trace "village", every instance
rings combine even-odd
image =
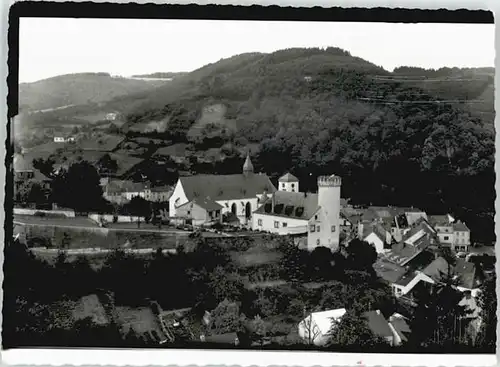
[[[62,250],[70,254],[91,256],[101,251],[94,245],[90,250],[72,242],[72,230],[87,231],[126,231],[139,237],[143,234],[156,232],[166,235],[156,242],[166,244],[165,237],[176,237],[169,249],[150,241],[138,250],[131,239],[113,249],[108,247],[108,252],[120,249],[131,252],[154,254],[160,248],[169,253],[175,252],[183,238],[204,238],[228,240],[235,237],[263,241],[267,238],[283,237],[297,248],[313,253],[325,247],[331,254],[349,252],[349,245],[357,240],[370,245],[375,255],[373,265],[376,275],[389,286],[396,303],[417,306],[415,295],[422,288],[428,289],[452,281],[453,287],[463,295],[459,304],[467,309],[467,315],[461,318],[460,337],[474,342],[482,323],[479,300],[481,286],[494,270],[494,247],[477,246],[471,241],[474,237],[465,223],[456,219],[451,213],[429,214],[417,208],[357,206],[351,204],[349,199],[341,197],[342,178],[334,174],[317,177],[317,192],[301,192],[299,179],[289,172],[284,172],[275,185],[265,173],[255,172],[250,155],[246,154],[240,173],[228,175],[201,175],[181,176],[174,186],[153,186],[146,182],[137,182],[102,176],[100,182],[104,199],[117,207],[139,201],[149,203],[148,209],[129,215],[97,212],[81,214],[67,208],[37,208],[34,203],[14,203],[14,243],[22,244],[34,253],[45,253],[43,248],[31,240],[39,227],[64,228],[66,244],[44,249],[57,256]],[[151,308],[142,308],[140,314],[146,313],[150,326],[145,326],[144,321],[128,317],[128,327],[149,335],[160,345],[176,342],[184,316],[190,309],[164,311],[156,302]],[[322,347],[330,341],[335,330],[331,322],[340,322],[346,313],[346,308],[326,309],[316,307],[303,313],[303,320],[296,324],[295,332],[303,343]],[[384,340],[391,346],[401,346],[411,334],[408,317],[397,312],[385,316],[379,309],[370,309],[361,313],[373,335]],[[190,341],[238,346],[242,337],[235,329],[229,328],[222,333],[188,332]],[[14,166],[15,188],[27,180],[37,181],[45,190],[50,191],[51,179],[33,167]],[[88,302],[105,314],[98,296],[94,294],[82,298],[81,302]],[[209,326],[216,310],[206,310],[202,322]],[[253,345],[264,346],[269,338],[261,339]],[[87,312],[77,318],[93,316]],[[154,203],[158,209],[153,213]]]

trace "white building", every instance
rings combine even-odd
[[[53,141],[56,143],[60,143],[75,142],[75,138],[70,136],[66,138],[61,136],[57,136],[53,138]]]
[[[268,194],[273,194],[276,189],[266,174],[260,173],[254,173],[254,169],[249,156],[246,157],[242,174],[224,175],[198,175],[194,176],[180,177],[176,184],[172,194],[169,200],[169,213],[171,217],[175,217],[177,208],[182,205],[195,199],[205,199],[213,201],[222,206],[222,215],[226,215],[232,213],[237,220],[243,224],[251,223],[253,213],[266,199]]]
[[[467,252],[471,243],[470,240],[470,229],[466,225],[466,224],[460,221],[455,221],[455,219],[449,215],[444,216],[431,216],[429,221],[434,226],[440,241],[440,243],[449,246],[453,250],[457,252]]]
[[[321,346],[327,344],[331,337],[331,333],[334,328],[334,322],[339,322],[346,312],[345,308],[338,309],[312,313],[300,322],[298,326],[298,334],[306,343]]]
[[[318,194],[310,193],[290,192],[291,186],[282,186],[255,211],[253,217],[252,229],[270,232],[282,235],[295,234],[302,234],[307,235],[307,248],[311,250],[319,246],[328,247],[335,251],[339,245],[341,198],[340,200],[341,178],[334,175],[329,176],[322,176],[318,178]]]
[[[298,178],[293,175],[289,173],[288,173],[278,179],[278,190],[290,192],[300,192],[299,187],[299,182]]]

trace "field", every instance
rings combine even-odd
[[[180,157],[186,157],[186,152],[187,144],[183,143],[180,143],[172,145],[165,147],[160,148],[156,151],[155,155],[171,156]]]
[[[226,119],[225,116],[227,111],[227,107],[222,104],[215,104],[207,106],[202,110],[201,117],[193,125],[188,132],[188,137],[194,137],[200,134],[204,127],[210,124],[215,124],[223,126],[231,130],[236,130],[236,123],[234,120]]]
[[[253,247],[248,250],[244,252],[239,252],[235,251],[231,252],[231,258],[235,264],[239,267],[243,267],[257,266],[272,263],[278,262],[281,258],[282,254],[276,251],[272,250],[263,249],[259,247]]]
[[[79,148],[83,150],[106,151],[111,151],[125,138],[121,137],[123,136],[100,133],[96,133],[98,134],[93,134],[92,138],[83,140],[77,143]]]

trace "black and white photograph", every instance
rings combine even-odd
[[[495,354],[497,321],[495,230],[494,24],[362,21],[305,21],[59,17],[19,17],[18,39],[17,82],[17,114],[10,119],[10,154],[7,158],[6,213],[2,342],[4,350],[27,348],[75,348],[306,351],[329,353]]]

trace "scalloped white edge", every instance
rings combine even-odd
[[[497,359],[495,355],[459,355],[401,354],[373,354],[300,352],[282,351],[270,352],[266,351],[170,350],[80,350],[21,349],[6,351],[2,359],[6,365],[49,365],[56,366],[71,365],[80,366],[84,365],[101,366],[226,366],[239,366],[243,367],[258,366],[301,366],[305,367],[322,366],[357,366],[361,367],[370,366],[424,366],[428,367],[437,366],[479,366],[484,367],[497,365]]]

